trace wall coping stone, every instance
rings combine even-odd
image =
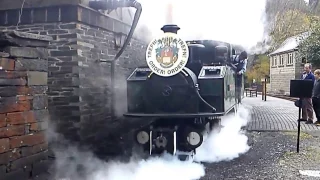
[[[75,5],[63,5],[43,7],[28,8],[24,8],[22,13],[21,20],[19,24],[20,25],[34,24],[43,23],[56,23],[63,22],[61,23],[79,22],[87,25],[96,27],[101,28],[108,31],[115,32],[119,32],[128,35],[131,25],[124,22],[116,18],[100,12],[91,8],[81,4]],[[8,10],[0,10],[0,26],[17,26],[19,19],[19,15],[20,9],[10,9]]]
[[[15,30],[2,30],[4,31],[0,31],[0,47],[1,45],[12,46],[16,46],[23,47],[21,46],[38,47],[47,47],[49,42],[53,40],[53,38],[49,36],[44,35],[40,35],[29,33],[23,32],[19,32]]]
[[[24,8],[28,8],[43,7],[59,5],[75,5],[80,3],[81,4],[88,5],[90,0],[25,0],[25,3],[23,5],[23,1],[24,0],[0,0],[0,10],[18,9],[20,9],[22,5],[22,3]]]

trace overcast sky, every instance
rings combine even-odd
[[[147,25],[152,32],[154,37],[163,33],[160,29],[163,25],[171,22],[166,22],[166,11],[168,2],[173,3],[173,23],[178,25],[181,29],[178,34],[187,40],[192,39],[211,39],[225,41],[241,45],[248,48],[255,46],[257,42],[264,39],[264,13],[266,0],[163,0],[159,1],[153,0],[139,0],[144,8],[138,25]]]
[[[139,24],[146,24],[153,33],[154,37],[162,33],[160,29],[166,22],[166,9],[168,1],[171,1],[173,5],[173,23],[181,27],[179,35],[187,40],[188,39],[212,39],[225,41],[242,45],[247,47],[254,46],[259,41],[263,39],[264,26],[263,23],[265,3],[265,0],[184,0],[163,0],[159,1],[151,0],[139,0],[143,6],[143,11]]]

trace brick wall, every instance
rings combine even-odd
[[[45,132],[48,126],[48,101],[46,93],[47,89],[48,53],[46,47],[49,43],[38,38],[50,40],[50,37],[36,36],[24,33],[12,32],[4,32],[0,31],[0,122],[0,180],[13,180],[15,179],[24,180],[32,176],[36,176],[48,166],[48,145],[45,136]]]
[[[48,82],[49,108],[51,119],[57,126],[58,132],[63,134],[68,139],[89,146],[99,154],[110,154],[123,152],[129,143],[123,139],[126,134],[145,121],[133,121],[121,118],[122,113],[126,110],[126,79],[133,69],[145,63],[145,51],[147,43],[137,39],[135,34],[129,45],[117,63],[116,70],[116,109],[119,116],[115,119],[111,119],[110,114],[110,64],[99,60],[110,61],[120,49],[116,49],[114,43],[114,33],[122,33],[124,37],[129,32],[130,26],[118,20],[83,6],[71,5],[64,5],[51,7],[33,8],[24,9],[23,16],[20,24],[17,28],[19,31],[51,36],[53,40],[48,47],[49,51],[48,68]],[[9,11],[0,11],[0,20],[0,29],[15,29],[20,8]]]

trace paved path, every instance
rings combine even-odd
[[[267,96],[267,101],[262,101],[260,95],[257,97],[245,97],[243,100],[243,104],[250,107],[251,111],[252,118],[247,127],[248,130],[263,131],[288,131],[297,130],[298,108],[294,106],[294,102],[282,99]],[[305,124],[303,121],[301,124],[301,130],[306,131],[311,131],[320,130],[320,128],[314,125]]]

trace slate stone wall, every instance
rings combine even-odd
[[[120,49],[115,48],[114,41],[114,33],[122,33],[124,38],[129,31],[130,26],[120,21],[83,6],[69,5],[46,7],[25,9],[19,27],[16,26],[19,10],[0,11],[0,20],[0,29],[17,29],[18,31],[51,36],[53,39],[48,47],[49,51],[48,68],[48,83],[49,109],[52,121],[57,125],[57,131],[61,133],[68,139],[89,146],[98,154],[117,154],[121,153],[125,150],[128,143],[123,137],[129,132],[144,123],[146,121],[138,121],[128,120],[121,117],[126,109],[126,79],[131,72],[138,66],[145,65],[145,51],[147,43],[133,38],[126,50],[117,62],[116,69],[116,110],[117,118],[111,119],[110,114],[110,61]]]
[[[23,180],[39,175],[48,165],[48,145],[45,134],[48,124],[48,103],[47,90],[48,52],[46,48],[50,39],[49,37],[37,36],[30,34],[14,32],[4,32],[0,31],[0,122],[0,180],[12,180],[16,179]]]

